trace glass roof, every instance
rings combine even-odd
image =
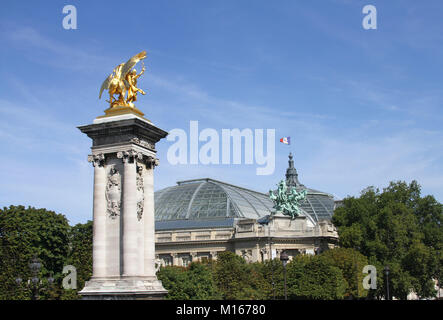
[[[202,179],[184,181],[178,182],[177,186],[169,187],[155,192],[155,217],[156,221],[161,221],[180,220],[184,219],[191,220],[198,220],[228,218],[242,218],[259,219],[271,214],[273,210],[273,203],[266,194],[243,188],[219,181],[206,178]],[[301,205],[304,215],[314,223],[322,219],[331,219],[334,207],[334,201],[331,195],[307,188],[308,192],[307,198]]]
[[[332,195],[327,194],[312,190],[313,189],[308,189],[308,193],[305,201],[301,203],[302,209],[307,213],[316,221],[325,220],[323,219],[331,220],[333,214],[334,208],[335,203]]]
[[[155,192],[155,216],[157,221],[184,219],[202,219],[227,217],[246,218],[251,218],[256,219],[268,214],[272,208],[273,204],[268,198],[267,195],[211,179],[203,179],[199,180],[194,180],[178,182],[177,186],[171,187]]]

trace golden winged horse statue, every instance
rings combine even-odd
[[[143,51],[129,59],[126,63],[122,63],[117,66],[103,83],[100,90],[99,99],[101,99],[101,96],[104,90],[108,90],[110,98],[109,97],[110,108],[117,106],[123,106],[135,108],[133,102],[137,100],[137,93],[139,92],[144,95],[146,93],[141,89],[137,87],[137,79],[144,73],[145,69],[144,64],[140,73],[133,69],[138,62],[146,58],[147,54],[146,51]],[[113,95],[118,95],[117,100]],[[128,93],[126,98],[126,92]]]

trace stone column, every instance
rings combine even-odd
[[[178,266],[179,264],[179,260],[178,255],[177,253],[173,253],[172,256],[172,263],[174,266]]]
[[[254,252],[254,254],[253,258],[255,262],[264,262],[262,261],[261,261],[260,250],[260,246],[257,242]]]
[[[143,176],[144,188],[144,208],[143,212],[144,220],[144,275],[150,277],[155,275],[154,261],[155,257],[155,238],[154,193],[154,167],[158,164],[158,160],[151,157],[147,157],[146,164],[146,168],[145,172]]]
[[[137,242],[138,235],[137,224],[137,210],[136,187],[136,166],[135,155],[129,152],[119,152],[117,156],[123,159],[124,164],[123,183],[123,208],[122,212],[123,216],[122,222],[123,222],[122,234],[123,250],[123,276],[135,276],[140,275],[139,270]]]
[[[167,292],[155,275],[155,248],[153,176],[153,167],[149,166],[149,161],[155,160],[155,144],[167,135],[167,132],[157,127],[147,120],[139,116],[127,114],[96,118],[92,124],[81,126],[80,130],[93,140],[91,161],[96,160],[94,195],[94,210],[93,277],[85,283],[85,287],[80,292],[84,299],[154,299],[163,298]],[[146,176],[146,194],[144,180]],[[106,157],[106,163],[102,160]]]
[[[105,196],[106,188],[106,174],[104,166],[105,158],[103,154],[96,155],[88,156],[88,161],[92,162],[94,169],[94,180],[93,203],[93,278],[99,278],[106,276],[106,220],[106,200]]]

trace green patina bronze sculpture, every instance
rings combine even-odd
[[[292,220],[299,216],[301,212],[300,206],[300,202],[304,200],[307,194],[307,190],[305,189],[299,192],[298,193],[295,187],[288,188],[285,181],[283,180],[278,184],[278,188],[275,194],[271,189],[269,193],[270,198],[274,203],[274,208],[277,212],[279,211],[286,215],[290,216]]]

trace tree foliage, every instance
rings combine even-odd
[[[0,211],[0,299],[31,299],[31,291],[24,285],[18,286],[15,279],[19,277],[25,281],[31,277],[29,264],[34,255],[41,261],[41,270],[39,276],[43,281],[45,289],[39,293],[41,299],[78,299],[77,290],[69,292],[60,288],[63,276],[62,270],[65,265],[72,264],[77,268],[78,289],[82,288],[85,280],[90,278],[92,267],[92,223],[80,224],[73,227],[69,226],[68,221],[64,215],[43,209],[37,209],[32,207],[16,206],[11,206]],[[56,281],[51,287],[46,280],[51,274]]]
[[[327,259],[322,259],[322,256],[300,255],[294,258],[287,266],[288,288],[288,294],[291,299],[303,299],[326,300],[330,300],[343,299],[345,295],[347,287],[347,283],[340,269],[332,264],[329,264]]]
[[[214,264],[214,279],[219,291],[221,292],[224,299],[229,300],[255,300],[266,299],[270,288],[264,280],[262,273],[260,273],[256,265],[252,264],[247,264],[243,258],[229,251],[219,253],[217,260]]]
[[[41,272],[39,276],[44,277],[48,277],[50,271],[57,273],[61,272],[69,249],[68,245],[69,225],[65,216],[56,213],[45,209],[26,208],[22,206],[11,206],[0,211],[0,253],[1,257],[0,262],[0,298],[7,299],[11,299],[20,298],[25,299],[30,297],[29,291],[24,289],[20,289],[14,281],[18,277],[25,279],[30,278],[29,262],[35,254],[40,260],[42,264]]]
[[[77,294],[84,286],[86,281],[90,279],[92,275],[92,245],[93,225],[92,221],[88,221],[87,223],[83,224],[80,223],[70,228],[69,241],[70,245],[68,255],[66,259],[65,265],[71,265],[75,267],[77,272],[77,290],[64,290],[61,299],[78,299],[82,298]]]
[[[368,259],[355,249],[347,248],[335,248],[324,252],[319,256],[326,264],[337,267],[341,272],[346,282],[346,290],[344,296],[346,298],[365,298],[369,291],[363,288],[363,279],[366,275],[362,273],[364,266],[368,265]]]
[[[210,265],[199,263],[191,263],[187,268],[175,266],[171,266],[161,267],[157,274],[158,279],[162,281],[164,288],[168,290],[167,299],[174,300],[212,300],[222,298],[216,287],[213,278]]]
[[[336,209],[333,218],[333,222],[338,229],[340,242],[343,247],[356,249],[368,258],[369,262],[378,266],[377,272],[379,276],[377,284],[378,289],[375,295],[379,297],[384,296],[385,288],[385,281],[380,277],[383,271],[382,267],[386,265],[390,266],[390,288],[393,296],[404,300],[412,290],[422,297],[430,297],[435,295],[434,285],[432,279],[437,278],[441,273],[443,262],[439,254],[442,248],[443,240],[443,232],[441,225],[443,218],[443,206],[432,196],[421,197],[421,188],[415,180],[410,183],[399,181],[393,182],[381,192],[371,187],[364,190],[359,197],[349,197],[343,200],[343,206]]]

